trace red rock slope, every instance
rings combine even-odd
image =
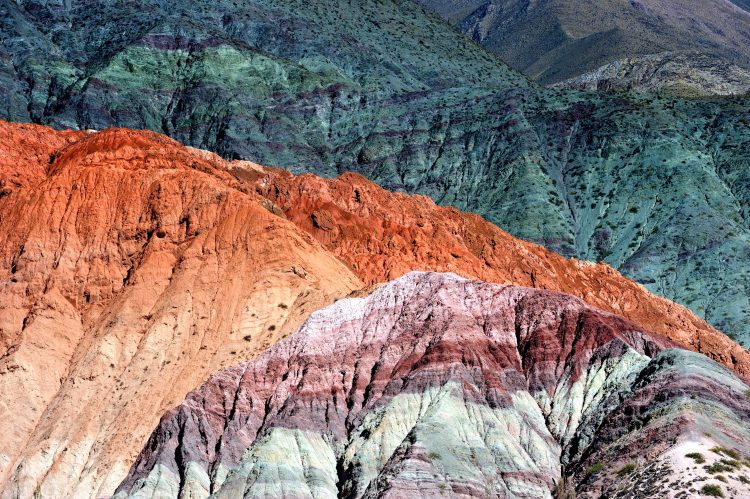
[[[750,376],[750,353],[700,319],[687,308],[652,294],[641,285],[624,277],[609,266],[564,258],[537,245],[519,240],[477,215],[435,205],[429,198],[386,191],[359,175],[347,173],[335,179],[325,179],[312,175],[294,176],[287,171],[237,163],[233,171],[237,178],[255,185],[258,192],[275,203],[288,218],[304,229],[345,262],[368,284],[394,279],[411,270],[450,271],[466,277],[499,283],[506,283],[565,292],[578,297],[600,309],[620,315],[647,329],[663,334],[684,347],[704,354],[730,367],[743,376]]]
[[[0,171],[9,189],[0,199],[0,418],[3,436],[0,440],[0,486],[6,496],[91,497],[109,494],[124,476],[161,413],[179,402],[211,373],[251,357],[296,328],[310,312],[363,285],[349,269],[303,231],[262,207],[264,200],[253,193],[243,193],[216,156],[190,149],[155,133],[112,130],[88,134],[68,134],[30,125],[0,125]]]

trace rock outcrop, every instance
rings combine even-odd
[[[264,208],[266,201],[253,193],[244,193],[216,155],[183,147],[175,141],[150,132],[111,130],[94,133],[55,132],[45,127],[2,124],[0,173],[11,189],[0,198],[0,414],[3,436],[0,440],[0,485],[3,497],[94,497],[110,494],[124,476],[160,415],[213,372],[249,358],[298,327],[310,312],[363,285],[350,270],[303,231]]]
[[[704,97],[712,95],[745,95],[750,93],[750,70],[724,61],[719,58],[697,53],[680,53],[666,52],[664,53],[626,58],[609,63],[595,70],[552,85],[556,88],[563,88],[598,91],[621,91],[660,92],[677,96],[693,97]]]
[[[463,276],[498,283],[519,285],[559,291],[576,296],[597,308],[622,316],[649,330],[660,333],[685,348],[700,352],[734,369],[743,376],[750,377],[750,353],[697,317],[686,308],[650,293],[642,286],[624,277],[607,265],[564,258],[537,245],[519,240],[477,215],[460,211],[454,208],[438,206],[427,197],[386,191],[357,174],[347,173],[335,179],[325,179],[309,174],[297,176],[283,170],[236,162],[230,170],[240,181],[252,186],[290,220],[309,233],[348,265],[368,285],[396,278],[411,270],[453,272]]]
[[[553,489],[575,488],[581,497],[595,496],[601,488],[636,497],[644,489],[658,498],[688,490],[693,461],[672,459],[669,470],[648,468],[671,452],[714,445],[735,454],[738,474],[746,474],[748,465],[739,462],[750,447],[750,400],[744,396],[748,388],[727,369],[695,353],[672,348],[671,344],[627,321],[595,309],[570,296],[553,292],[464,280],[452,274],[411,273],[377,289],[370,297],[345,299],[312,315],[300,330],[254,360],[215,374],[179,406],[164,416],[115,497],[439,497],[552,497]],[[741,495],[750,493],[750,487],[737,479],[726,485],[701,472],[711,482]],[[588,463],[607,457],[592,469]]]

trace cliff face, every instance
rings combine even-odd
[[[411,273],[383,286],[366,298],[346,299],[312,315],[301,329],[254,360],[218,373],[162,418],[116,497],[377,497],[488,497],[551,497],[554,487],[573,488],[584,497],[604,488],[635,494],[646,491],[659,497],[682,491],[693,469],[691,460],[670,459],[668,471],[652,464],[686,448],[707,453],[707,446],[718,444],[729,450],[750,448],[750,401],[743,395],[747,387],[725,368],[697,354],[669,348],[673,345],[617,317],[597,310],[570,296],[546,291],[468,281],[451,274]],[[748,494],[750,487],[734,479],[727,484],[709,480],[739,494]],[[589,465],[606,458],[607,468]]]
[[[99,129],[114,126],[151,129],[226,156],[330,176],[353,170],[389,189],[428,195],[440,204],[478,213],[515,235],[570,257],[606,262],[655,292],[687,306],[713,325],[746,342],[750,328],[750,303],[744,290],[750,288],[750,227],[748,223],[748,101],[741,99],[686,100],[648,95],[607,95],[538,88],[412,2],[364,0],[346,3],[330,0],[274,2],[269,0],[81,2],[27,1],[0,3],[0,89],[9,98],[0,108],[0,118],[46,123],[60,128]],[[641,2],[637,4],[653,8],[677,2]],[[538,12],[561,2],[536,2]],[[608,2],[638,12],[632,2]],[[595,13],[611,21],[599,2]],[[568,3],[591,10],[591,1]],[[615,29],[611,45],[622,46]],[[575,10],[565,12],[572,19],[582,19]],[[735,8],[725,1],[720,12]],[[701,3],[695,11],[710,11]],[[742,49],[750,43],[733,43]]]
[[[58,133],[42,127],[2,125],[2,148],[15,153],[0,155],[0,170],[12,187],[0,200],[0,384],[3,437],[0,441],[0,482],[4,497],[93,497],[110,493],[125,474],[161,412],[174,405],[212,372],[247,359],[296,328],[308,313],[362,286],[353,273],[300,229],[266,210],[260,197],[240,191],[217,156],[183,147],[171,139],[148,132],[113,130],[96,133]]]

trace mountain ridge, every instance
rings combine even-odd
[[[601,313],[568,296],[547,291],[467,281],[454,275],[410,273],[381,287],[366,298],[346,299],[312,315],[300,330],[253,361],[216,374],[162,419],[115,497],[145,497],[154,494],[224,497],[322,496],[385,497],[453,495],[459,497],[511,496],[552,497],[553,490],[571,493],[561,474],[563,464],[576,493],[586,496],[597,491],[652,495],[676,493],[692,486],[694,474],[688,461],[669,460],[666,471],[632,463],[645,459],[661,464],[668,453],[685,447],[706,451],[713,440],[729,448],[747,449],[750,430],[741,420],[750,410],[750,402],[739,395],[747,386],[701,356],[676,349],[617,317]],[[718,486],[742,494],[748,486],[733,478]],[[611,468],[586,471],[597,460],[606,458]],[[713,429],[712,437],[698,437],[697,430]],[[692,362],[692,376],[678,370]],[[687,390],[694,405],[682,405]],[[639,406],[650,412],[640,419]],[[724,423],[711,423],[712,413]],[[655,405],[642,406],[650,398]]]
[[[68,7],[42,2],[1,3],[0,86],[10,98],[0,117],[85,129],[118,126],[164,132],[186,144],[213,151],[231,160],[239,158],[327,176],[355,170],[388,189],[428,195],[441,204],[479,213],[520,238],[536,242],[567,256],[606,262],[658,293],[684,305],[746,345],[750,337],[750,303],[744,290],[750,287],[750,263],[746,166],[749,158],[743,145],[750,133],[747,101],[734,98],[686,99],[646,94],[605,94],[540,88],[466,40],[452,28],[411,2],[355,2],[349,6],[333,0],[276,5],[264,0],[203,4],[147,3],[131,0],[126,11],[118,2],[98,2],[91,9],[72,1]]]
[[[622,58],[637,58],[667,51],[697,52],[705,56],[713,56],[727,64],[737,64],[746,70],[750,70],[750,53],[748,49],[750,18],[746,3],[727,0],[712,0],[708,2],[643,0],[628,2],[609,0],[597,4],[595,8],[588,2],[577,0],[555,0],[548,2],[536,2],[525,0],[478,0],[458,2],[445,2],[441,0],[419,0],[455,25],[461,31],[516,68],[544,84],[558,83],[587,73]],[[667,80],[665,87],[676,80]]]

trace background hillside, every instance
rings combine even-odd
[[[80,129],[120,126],[152,129],[220,154],[330,176],[352,169],[392,190],[429,194],[438,203],[480,213],[516,236],[542,244],[565,255],[608,262],[653,291],[687,305],[714,325],[743,341],[750,339],[750,215],[749,176],[750,105],[746,100],[725,98],[691,100],[635,94],[610,95],[540,88],[462,36],[435,15],[410,2],[321,0],[313,2],[142,2],[1,2],[0,87],[7,96],[0,117]]]
[[[639,65],[643,56],[659,54],[669,59],[678,58],[676,74],[643,77],[646,81],[664,86],[695,84],[721,93],[734,93],[730,90],[721,92],[718,82],[735,80],[735,93],[745,93],[750,87],[750,16],[747,0],[605,0],[593,2],[585,0],[464,0],[460,1],[419,0],[423,4],[441,14],[461,31],[516,68],[544,84],[554,83],[585,75],[590,79],[597,77],[590,73],[609,63],[624,59],[635,60]],[[699,54],[710,62],[713,69],[710,81],[695,80],[693,61],[678,59],[684,53]],[[741,77],[729,73],[738,67]]]

